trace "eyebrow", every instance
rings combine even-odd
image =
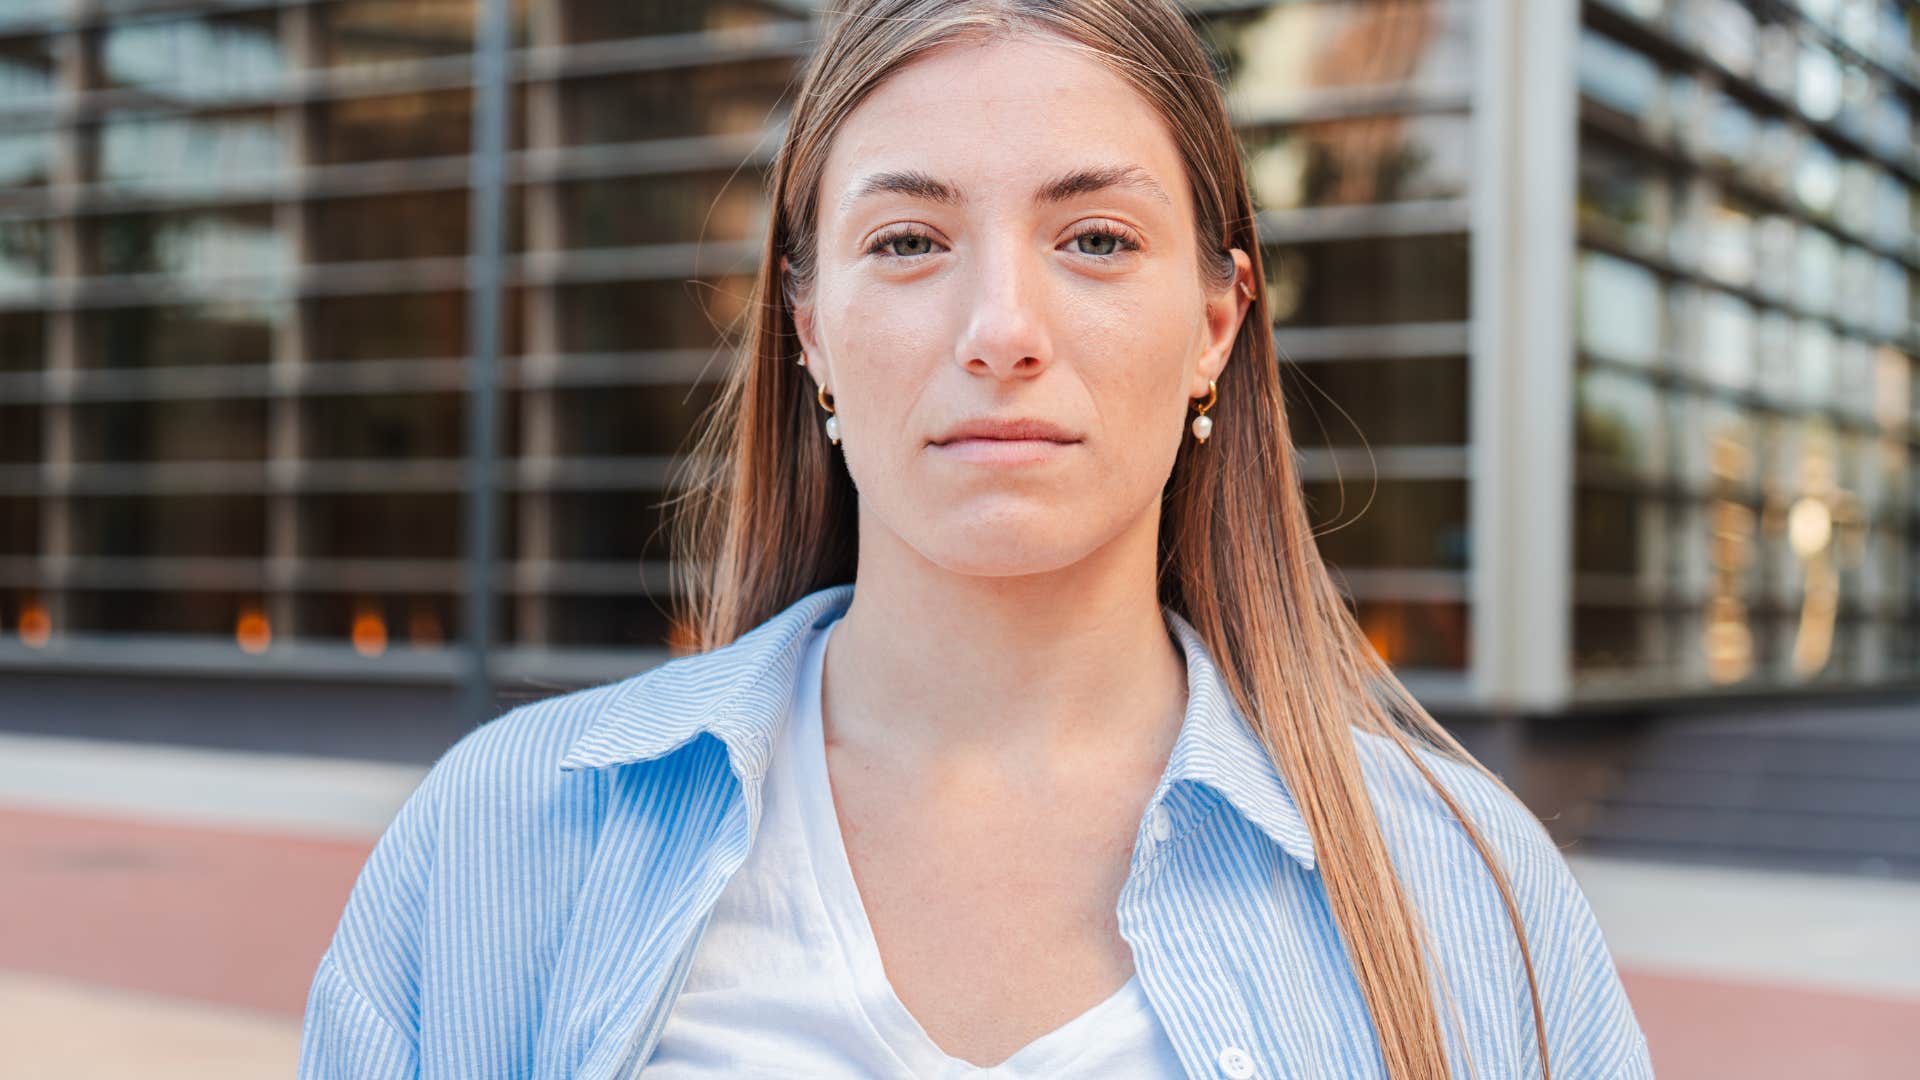
[[[1117,187],[1137,190],[1168,206],[1173,205],[1166,192],[1147,170],[1136,164],[1114,164],[1077,169],[1050,180],[1036,189],[1032,201],[1036,207],[1060,203],[1078,196]],[[965,195],[956,187],[918,170],[893,170],[871,174],[855,185],[840,202],[842,213],[864,197],[884,193],[894,193],[951,206],[964,205]]]

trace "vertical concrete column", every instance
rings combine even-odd
[[[310,359],[307,310],[296,289],[309,259],[308,218],[302,180],[309,156],[308,105],[304,93],[281,105],[276,118],[282,140],[284,177],[274,204],[274,226],[286,245],[289,299],[272,341],[269,410],[269,494],[267,498],[267,613],[276,643],[296,640],[300,601],[297,593],[301,527],[300,472],[305,456],[303,393],[305,367]],[[278,16],[281,44],[289,82],[303,87],[317,60],[315,16],[310,6],[285,7]]]
[[[524,163],[522,195],[525,249],[519,262],[525,272],[543,265],[566,246],[558,186],[552,168],[565,146],[559,83],[541,68],[539,57],[565,43],[566,4],[534,4],[528,13],[533,77],[525,86],[527,148],[518,158]],[[558,453],[555,387],[563,344],[559,329],[557,289],[549,276],[535,272],[523,275],[525,353],[518,366],[520,462],[551,461]],[[518,489],[517,511],[512,526],[517,540],[515,618],[517,644],[543,647],[551,641],[546,568],[554,556],[554,500],[550,487],[525,484]],[[547,475],[540,470],[520,474],[529,477]]]
[[[81,364],[83,315],[74,305],[76,281],[88,274],[78,213],[79,195],[93,173],[93,151],[78,120],[77,97],[88,90],[92,46],[83,28],[94,11],[94,0],[68,0],[68,20],[53,34],[56,57],[55,90],[59,104],[50,190],[51,300],[46,317],[41,465],[42,480],[39,551],[41,589],[36,597],[56,638],[69,630],[71,609],[68,592],[70,562],[77,552],[70,479],[77,452],[73,395]]]

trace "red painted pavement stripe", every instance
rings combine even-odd
[[[1920,1077],[1920,999],[1907,1000],[1808,988],[1623,970],[1623,980],[1648,1043],[1659,1080],[1789,1080],[1839,1080]]]
[[[299,1016],[310,981],[372,842],[264,835],[0,808],[0,967]]]

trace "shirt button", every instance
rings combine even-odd
[[[1253,1075],[1253,1062],[1249,1055],[1239,1047],[1229,1046],[1221,1051],[1219,1058],[1220,1067],[1226,1075],[1234,1080],[1245,1080]]]
[[[1153,839],[1157,842],[1165,842],[1169,837],[1172,830],[1171,815],[1163,805],[1155,804],[1150,813],[1150,828]]]

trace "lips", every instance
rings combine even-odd
[[[1080,441],[1077,436],[1057,424],[1035,418],[982,418],[961,423],[951,428],[932,441],[934,445],[945,445],[968,440],[1025,441],[1030,440],[1054,443],[1071,443]]]

